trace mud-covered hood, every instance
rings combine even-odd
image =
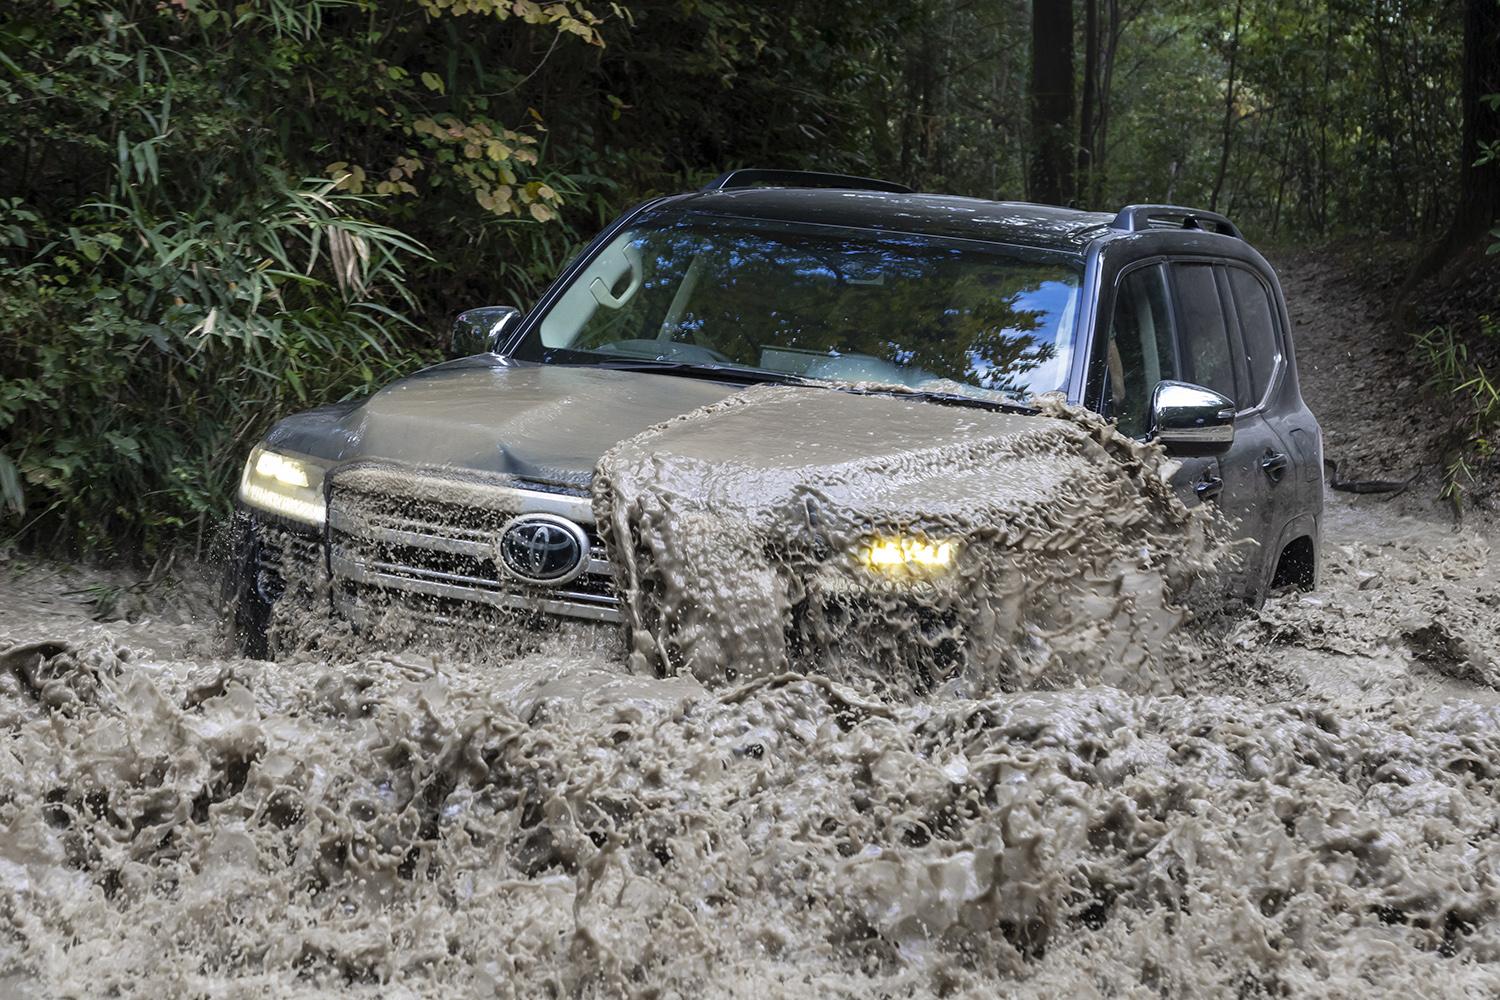
[[[267,436],[270,446],[339,462],[376,459],[425,468],[451,468],[588,488],[599,460],[608,450],[652,427],[745,391],[745,387],[668,375],[583,367],[514,365],[503,360],[474,358],[429,369],[386,387],[365,400],[333,405],[288,417]],[[1041,418],[894,398],[881,405],[876,398],[814,387],[777,395],[778,402],[676,427],[672,440],[712,465],[734,462],[758,478],[796,483],[813,469],[837,465],[872,467],[897,461],[899,456],[980,437],[1007,437],[1033,430]]]
[[[376,458],[425,467],[450,467],[587,487],[596,461],[611,447],[649,427],[731,395],[737,386],[657,374],[556,366],[515,366],[498,359],[468,359],[430,369],[394,383],[362,401],[326,407],[289,417],[274,428],[267,441],[273,446],[337,461]]]

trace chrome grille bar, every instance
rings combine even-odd
[[[376,467],[359,467],[334,479],[329,513],[331,575],[346,586],[334,590],[345,611],[357,611],[358,589],[370,587],[443,600],[466,601],[501,609],[531,611],[617,624],[622,618],[611,569],[602,545],[593,534],[594,516],[587,496],[496,483],[472,476],[453,480]],[[498,566],[497,529],[507,518],[524,513],[553,513],[582,524],[592,540],[585,572],[569,586],[555,588],[526,585],[507,576]],[[435,505],[451,514],[439,521],[406,511]],[[353,509],[339,499],[352,493]]]
[[[553,597],[541,597],[533,593],[494,589],[473,585],[482,581],[465,582],[465,578],[455,577],[445,581],[436,575],[412,576],[408,567],[395,567],[399,572],[389,572],[383,564],[372,565],[342,560],[336,553],[333,558],[334,576],[351,582],[430,597],[462,600],[506,610],[533,611],[618,624],[622,619],[617,597],[558,589]]]

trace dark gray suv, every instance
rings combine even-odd
[[[1133,205],[1115,215],[918,193],[888,182],[825,174],[740,169],[697,192],[651,200],[612,223],[568,266],[529,313],[496,306],[463,313],[454,327],[454,359],[365,397],[282,419],[248,458],[236,521],[238,622],[252,649],[262,647],[267,616],[294,565],[325,583],[334,609],[357,620],[370,597],[404,594],[452,616],[479,607],[617,623],[623,617],[610,560],[596,531],[590,491],[596,463],[611,446],[654,425],[764,382],[895,392],[931,404],[1031,413],[1034,398],[1051,392],[1104,415],[1128,436],[1159,440],[1177,463],[1171,477],[1187,504],[1218,504],[1257,545],[1231,586],[1252,603],[1279,585],[1316,585],[1323,488],[1320,429],[1300,394],[1285,305],[1273,269],[1224,216],[1179,206]],[[941,558],[942,552],[915,551],[900,558]]]

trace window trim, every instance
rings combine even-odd
[[[1109,335],[1122,284],[1135,272],[1148,267],[1156,267],[1163,290],[1174,366],[1180,374],[1182,369],[1178,327],[1178,316],[1174,290],[1169,274],[1165,269],[1172,259],[1165,254],[1130,261],[1115,272],[1107,305],[1096,296],[1093,328],[1095,332],[1088,354],[1084,376],[1084,385],[1080,397],[1086,409],[1102,415]],[[1149,432],[1144,436],[1133,440],[1149,440]],[[1118,417],[1112,418],[1117,427]]]
[[[1155,266],[1169,268],[1164,278],[1168,285],[1167,304],[1178,372],[1182,371],[1181,341],[1175,284],[1170,275],[1170,265],[1177,262],[1213,265],[1221,269],[1236,268],[1251,273],[1268,295],[1279,356],[1262,397],[1251,406],[1236,409],[1236,419],[1263,413],[1283,387],[1290,368],[1290,337],[1283,303],[1272,278],[1250,263],[1236,258],[1217,255],[1165,252],[1130,260],[1115,271],[1109,289],[1109,301],[1105,303],[1101,294],[1094,296],[1091,342],[1086,356],[1081,359],[1085,367],[1081,374],[1080,400],[1087,409],[1099,414],[1103,405],[1103,367],[1112,317],[1121,284],[1129,274],[1141,267]],[[1233,299],[1231,286],[1232,317],[1226,314],[1225,320],[1232,350],[1244,353],[1237,303]],[[1101,273],[1098,291],[1103,293],[1104,283]],[[1221,307],[1227,307],[1221,292]]]
[[[1230,352],[1229,361],[1234,384],[1236,413],[1242,413],[1238,399],[1249,394],[1248,380],[1242,385],[1242,371],[1236,357],[1242,346],[1238,341],[1238,326],[1231,319],[1220,282],[1224,258],[1187,255],[1178,255],[1169,258],[1167,271],[1172,300],[1175,309],[1180,292],[1175,265],[1186,264],[1211,268],[1211,274],[1215,295],[1218,300],[1228,348]],[[1174,330],[1176,335],[1178,372],[1185,372],[1188,367],[1185,363],[1186,354],[1183,336],[1180,327]]]
[[[1287,339],[1283,326],[1279,302],[1272,286],[1258,270],[1238,261],[1227,259],[1221,263],[1225,270],[1225,283],[1234,306],[1233,318],[1236,337],[1239,341],[1239,356],[1247,358],[1240,319],[1238,300],[1228,275],[1229,269],[1233,268],[1249,274],[1256,280],[1266,295],[1272,323],[1272,331],[1277,350],[1277,358],[1261,396],[1253,405],[1236,411],[1236,416],[1249,416],[1264,411],[1269,405],[1270,401],[1279,391],[1288,366]]]

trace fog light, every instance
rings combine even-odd
[[[873,538],[858,550],[859,561],[870,570],[889,575],[910,575],[927,576],[945,572],[951,568],[957,552],[957,544],[950,540],[934,540],[908,535]]]

